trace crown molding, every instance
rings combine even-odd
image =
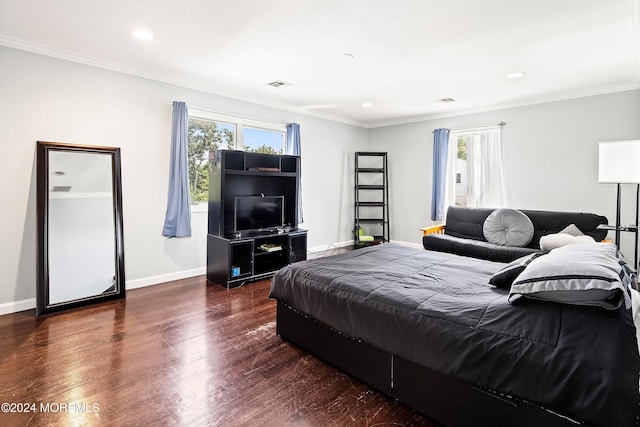
[[[166,81],[167,77],[157,73],[149,72],[149,71],[94,57],[80,54],[30,42],[0,34],[0,45],[16,49],[64,60],[78,63],[121,73],[128,74],[153,80]],[[173,84],[173,82],[167,81]]]
[[[133,67],[119,63],[38,44],[0,34],[0,45],[11,48],[41,55],[55,58],[125,74],[165,83],[184,88],[196,90],[214,95],[262,106],[286,111],[298,114],[346,124],[364,128],[369,128],[366,123],[337,116],[313,112],[291,106],[276,103],[260,102],[231,94],[226,94],[222,91],[213,89],[205,84],[187,79],[169,76],[164,74],[152,72],[138,67]]]
[[[520,99],[510,102],[447,112],[421,115],[406,117],[401,117],[396,119],[368,122],[368,129],[398,125],[415,123],[425,121],[466,115],[513,108],[568,100],[633,90],[640,89],[640,84],[637,78],[635,81],[616,85],[577,91],[571,91],[540,96]]]
[[[143,69],[47,46],[0,34],[0,45],[20,50],[121,73],[178,86],[261,106],[290,112],[302,115],[359,127],[367,129],[414,123],[430,120],[460,116],[517,107],[533,105],[612,93],[640,89],[640,45],[637,25],[633,25],[634,38],[635,78],[633,82],[579,91],[571,91],[521,99],[510,102],[447,112],[412,116],[405,116],[393,119],[363,122],[332,115],[308,111],[304,109],[282,104],[262,102],[227,93],[222,90],[214,89],[203,83],[153,72]],[[633,20],[637,24],[640,16],[636,1],[633,1]]]
[[[633,56],[635,67],[635,75],[633,81],[620,84],[585,90],[556,93],[547,95],[516,100],[511,102],[442,113],[419,115],[408,117],[401,117],[396,119],[373,121],[367,123],[368,129],[390,126],[414,123],[429,120],[452,117],[518,107],[554,102],[599,95],[640,89],[640,0],[630,0],[632,9],[631,18],[631,22],[633,45]]]

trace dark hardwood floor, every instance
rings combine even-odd
[[[435,425],[417,413],[345,375],[275,335],[275,302],[268,299],[270,280],[262,280],[229,291],[209,282],[202,276],[129,291],[126,300],[107,303],[37,319],[32,311],[0,316],[0,403],[5,403],[0,414],[0,425],[93,425],[274,426],[289,425],[312,426]]]

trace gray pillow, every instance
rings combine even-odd
[[[584,234],[575,224],[571,224],[565,228],[558,233],[559,234],[567,234],[578,237],[584,235]]]
[[[529,263],[538,257],[545,254],[542,252],[536,252],[517,259],[509,263],[498,271],[490,278],[489,283],[494,286],[501,288],[509,289],[513,282],[518,276],[521,273],[525,270]]]
[[[534,259],[514,281],[511,286],[508,301],[511,303],[522,298],[526,298],[557,302],[576,305],[597,306],[609,309],[617,309],[625,300],[630,305],[629,295],[626,294],[626,287],[623,283],[625,274],[625,270],[616,255],[617,251],[615,245],[607,243],[582,243],[564,246],[553,250],[544,256]]]
[[[486,219],[483,225],[483,234],[486,240],[491,243],[504,246],[508,246],[523,247],[528,245],[533,237],[534,229],[532,222],[524,213],[514,209],[497,209],[490,214]]]

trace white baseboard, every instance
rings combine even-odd
[[[342,247],[351,246],[355,243],[352,239],[348,241],[338,242],[336,243],[308,248],[308,252],[313,252],[311,253],[325,251],[331,249]]]
[[[0,315],[8,314],[33,309],[36,307],[36,298],[31,298],[29,299],[22,300],[1,304],[0,305]]]
[[[181,271],[138,279],[126,281],[126,289],[129,290],[150,286],[167,282],[177,280],[198,276],[206,274],[206,266],[194,269]]]
[[[206,273],[206,267],[202,267],[194,269],[171,273],[126,281],[126,289],[130,290],[155,285],[171,281],[183,279],[207,274]],[[9,314],[36,308],[36,298],[22,300],[0,304],[0,315]],[[318,246],[308,249],[309,252],[320,252],[335,248],[350,246],[354,244],[352,240],[325,245]],[[418,248],[422,248],[422,244],[392,240],[391,243]]]
[[[126,290],[130,290],[163,283],[192,277],[206,274],[206,267],[199,268],[160,275],[126,281]],[[32,298],[1,304],[0,305],[0,315],[9,314],[36,308],[36,298]]]

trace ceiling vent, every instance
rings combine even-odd
[[[291,86],[291,83],[284,82],[284,81],[277,80],[270,83],[268,83],[268,85],[276,88],[281,88]]]
[[[452,98],[443,98],[441,99],[437,99],[436,102],[441,103],[450,103],[456,101]]]
[[[54,192],[70,192],[71,188],[71,186],[54,186],[52,190]]]

